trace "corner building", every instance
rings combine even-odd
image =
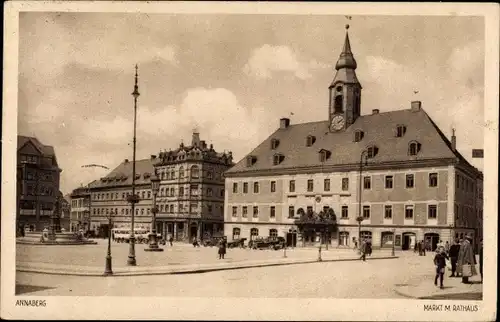
[[[428,240],[434,247],[440,240],[447,241],[465,234],[478,235],[482,228],[482,203],[476,201],[482,199],[482,173],[472,166],[456,149],[456,137],[454,131],[450,141],[442,132],[424,110],[420,101],[411,102],[408,109],[386,112],[375,109],[368,115],[360,115],[362,87],[356,75],[357,64],[351,49],[348,32],[336,68],[336,73],[329,87],[328,118],[324,121],[290,125],[290,119],[282,118],[278,129],[226,173],[225,220],[225,234],[230,239],[275,236],[284,236],[290,246],[315,245],[320,241],[316,234],[302,236],[294,224],[298,209],[319,211],[326,207],[333,208],[337,219],[338,230],[330,235],[325,242],[338,247],[353,247],[358,237],[372,237],[373,247],[391,247],[411,249],[417,240]],[[356,220],[359,215],[363,217],[360,229]]]

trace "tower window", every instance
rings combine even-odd
[[[360,130],[356,130],[354,133],[354,142],[359,142],[363,139],[364,133],[364,132]]]
[[[308,137],[307,135],[306,142],[306,146],[310,147],[311,146],[315,143],[316,139],[317,138],[311,135],[309,135]]]
[[[403,137],[405,135],[406,131],[406,126],[404,125],[397,125],[396,130],[396,137]]]
[[[421,146],[421,144],[415,141],[413,141],[409,143],[408,153],[410,156],[414,156],[418,154],[420,150]]]
[[[279,145],[280,141],[277,139],[272,139],[271,142],[271,149],[273,149],[273,150],[277,148]]]
[[[341,92],[342,90],[342,86],[337,86],[336,88],[337,92]]]
[[[335,97],[334,112],[335,113],[342,113],[343,111],[343,96],[341,95],[339,95]]]

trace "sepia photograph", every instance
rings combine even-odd
[[[376,6],[372,4],[145,2],[60,3],[16,1],[6,4],[2,174],[2,318],[52,319],[344,320],[411,320],[488,321],[496,319],[497,276],[498,100],[498,6],[449,4]]]

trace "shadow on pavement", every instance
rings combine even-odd
[[[447,294],[437,295],[425,297],[421,297],[418,299],[433,300],[482,300],[483,298],[482,293],[480,292],[471,292],[467,293],[461,293]]]
[[[15,295],[20,295],[22,294],[36,292],[51,289],[55,289],[52,287],[38,286],[30,285],[26,285],[16,284],[15,289]]]

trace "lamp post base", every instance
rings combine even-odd
[[[130,266],[136,266],[135,249],[135,238],[133,237],[131,237],[129,241],[130,244],[129,253],[127,261],[127,265]]]
[[[159,247],[157,240],[157,236],[156,233],[152,233],[148,235],[149,239],[149,247],[144,249],[144,251],[149,252],[160,252],[164,251],[164,249]]]
[[[107,276],[113,275],[112,266],[112,258],[110,255],[106,256],[106,259],[104,275]]]

